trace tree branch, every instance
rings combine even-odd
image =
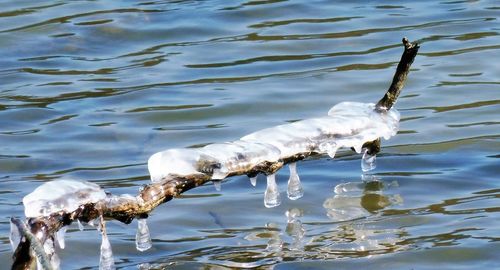
[[[410,43],[406,37],[402,40],[404,47],[404,51],[398,65],[391,84],[388,90],[384,96],[376,105],[376,109],[379,111],[385,111],[390,110],[395,103],[400,93],[406,82],[407,76],[410,70],[410,67],[414,60],[420,47],[418,43]]]
[[[44,217],[29,218],[27,222],[29,229],[24,240],[20,242],[13,256],[14,261],[11,269],[30,269],[35,261],[32,251],[30,252],[36,239],[30,237],[41,232],[44,236],[42,244],[46,237],[52,237],[62,227],[70,224],[76,220],[88,222],[101,216],[107,219],[115,219],[127,224],[137,217],[145,217],[158,206],[178,196],[182,193],[211,181],[211,175],[201,173],[166,180],[162,182],[154,183],[144,186],[137,196],[108,194],[107,198],[101,202],[82,205],[76,210],[70,213],[61,211]],[[409,43],[405,37],[403,41],[405,49],[398,66],[390,88],[383,98],[376,104],[376,111],[386,111],[392,107],[405,83],[410,66],[414,59],[419,47],[416,43]],[[260,173],[268,175],[276,172],[286,164],[298,161],[317,154],[313,152],[303,152],[275,162],[264,162],[246,171],[244,170],[232,172],[229,176],[242,175],[254,176]],[[380,149],[380,139],[365,143],[363,147],[367,148],[370,154],[376,154]],[[39,254],[40,246],[35,253]],[[43,253],[43,246],[41,252]]]

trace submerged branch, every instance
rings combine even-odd
[[[57,231],[75,221],[89,222],[98,218],[115,219],[128,224],[135,218],[144,218],[159,205],[168,201],[191,189],[202,185],[212,180],[212,175],[208,173],[198,173],[184,176],[171,176],[143,187],[137,196],[106,194],[105,199],[80,205],[77,209],[70,212],[64,211],[55,212],[47,216],[43,216],[27,219],[28,229],[23,232],[22,227],[24,223],[18,223],[26,240],[20,242],[14,254],[14,261],[12,269],[30,269],[36,260],[30,249],[34,249],[36,255],[43,254],[43,247],[39,244],[44,242],[47,237],[53,237]],[[398,66],[390,88],[383,98],[377,103],[375,110],[380,113],[384,113],[392,107],[405,83],[410,66],[414,59],[419,47],[416,43],[412,44],[405,38],[403,42],[405,49]],[[311,151],[297,153],[281,158],[276,162],[264,161],[250,168],[244,168],[232,171],[226,176],[246,175],[253,177],[260,173],[267,175],[272,175],[286,164],[295,162],[317,154],[317,150],[311,149]],[[363,147],[369,155],[374,155],[380,151],[380,138],[368,142],[364,141]],[[36,237],[41,232],[43,240],[37,241]],[[42,264],[45,258],[38,258]]]

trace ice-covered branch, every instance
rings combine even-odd
[[[297,173],[296,162],[313,155],[326,154],[333,158],[339,148],[352,148],[358,153],[363,153],[362,166],[363,171],[372,170],[375,166],[375,156],[380,150],[380,138],[388,139],[397,133],[399,126],[399,113],[391,108],[404,85],[409,69],[418,49],[418,45],[409,43],[407,39],[402,39],[405,49],[390,88],[378,104],[350,102],[342,102],[331,108],[326,116],[303,120],[257,131],[232,142],[217,143],[198,148],[182,148],[170,149],[153,154],[148,161],[148,169],[151,176],[152,183],[143,187],[137,196],[127,194],[117,195],[107,193],[94,183],[62,180],[45,183],[23,199],[29,234],[24,233],[21,241],[13,241],[13,247],[17,245],[14,257],[13,269],[30,269],[37,259],[41,269],[49,261],[51,267],[57,269],[59,262],[54,247],[64,248],[64,237],[65,227],[73,222],[93,224],[102,234],[100,269],[114,269],[114,263],[110,244],[106,234],[105,219],[114,219],[129,224],[134,218],[138,218],[138,229],[136,237],[137,250],[143,251],[152,246],[146,221],[148,214],[159,205],[168,201],[186,191],[211,181],[217,181],[220,185],[220,180],[234,175],[248,175],[254,181],[257,174],[267,175],[267,187],[264,198],[264,206],[274,207],[280,204],[281,200],[279,188],[274,174],[287,163],[290,168],[290,177],[288,183],[287,194],[289,199],[296,200],[303,196],[304,191]],[[21,231],[14,226],[11,233],[12,239]],[[35,257],[31,250],[35,247]]]

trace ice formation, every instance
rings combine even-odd
[[[100,256],[99,269],[102,270],[113,270],[115,269],[114,260],[112,252],[111,245],[107,236],[105,225],[102,217],[101,216],[101,221],[100,228],[102,236],[102,240],[100,248]]]
[[[57,180],[45,183],[23,198],[23,202],[25,209],[25,213],[26,217],[30,217],[47,216],[53,213],[61,211],[72,212],[82,205],[89,203],[95,203],[105,198],[106,196],[105,192],[97,185],[93,183],[83,181],[63,180]]]
[[[17,227],[11,220],[10,223],[10,230],[9,239],[13,252],[16,249],[21,240],[21,233],[20,233],[18,228]]]
[[[84,230],[84,226],[83,225],[80,221],[80,220],[77,219],[77,225],[79,230],[82,231]]]
[[[280,151],[272,145],[255,142],[250,142],[240,140],[232,142],[211,144],[200,149],[201,152],[217,160],[220,165],[219,168],[215,168],[213,172],[212,179],[224,179],[230,172],[247,171],[259,164],[266,161],[271,162],[277,162],[280,158]]]
[[[257,183],[257,176],[254,176],[249,178],[251,185],[255,187]]]
[[[367,172],[375,169],[376,167],[376,154],[372,155],[369,154],[367,149],[366,148],[362,157],[361,163],[361,167],[363,172]]]
[[[290,173],[290,177],[288,181],[287,195],[289,199],[293,200],[297,200],[303,196],[303,189],[301,184],[300,179],[297,173],[296,166],[296,162],[294,162],[289,164]]]
[[[50,266],[51,266],[53,270],[59,270],[60,263],[60,259],[55,251],[55,248],[53,240],[49,237],[45,241],[43,245],[43,248],[49,260]],[[37,257],[37,269],[44,269],[44,268],[41,263]]]
[[[159,182],[177,176],[184,176],[203,173],[199,168],[204,166],[200,163],[204,160],[212,160],[208,157],[203,157],[198,149],[182,148],[177,148],[175,149],[171,149],[156,153],[151,156],[148,161],[148,168],[152,182]],[[213,162],[210,162],[210,166],[216,166],[217,163],[213,159]]]
[[[147,250],[151,248],[152,244],[149,229],[147,223],[147,219],[145,218],[139,218],[137,219],[138,223],[138,226],[136,236],[136,249],[142,252]]]
[[[65,226],[61,228],[57,231],[55,235],[55,239],[58,245],[61,249],[64,249],[65,247],[65,235],[67,230],[67,226]]]
[[[395,109],[381,112],[375,110],[375,103],[341,102],[330,109],[327,116],[303,120],[257,131],[243,137],[239,140],[231,142],[210,144],[200,148],[184,149],[172,149],[156,153],[149,158],[148,167],[153,182],[159,182],[177,176],[184,176],[201,173],[208,175],[214,180],[221,180],[231,174],[239,174],[247,172],[264,162],[275,162],[289,158],[301,153],[312,153],[327,154],[333,158],[340,147],[353,147],[357,153],[361,153],[364,144],[381,138],[388,139],[397,133],[399,126],[399,114]],[[296,169],[296,163],[290,164],[290,178],[288,182],[287,194],[290,199],[295,200],[303,196],[303,190]],[[280,204],[280,198],[274,175],[269,175],[267,181],[267,187],[264,200],[266,207],[273,207]],[[369,149],[365,149],[361,163],[362,170],[366,172],[374,169],[376,156],[367,153]],[[215,188],[220,191],[220,182],[214,181]],[[250,178],[251,184],[256,185],[256,176]]]
[[[222,181],[220,180],[214,180],[212,181],[214,186],[214,187],[217,192],[220,192],[222,188]]]
[[[265,207],[270,208],[278,206],[281,204],[281,198],[278,186],[276,182],[275,175],[276,174],[272,174],[267,176],[267,187],[264,196],[264,203]]]

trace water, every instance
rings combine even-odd
[[[43,182],[61,178],[91,181],[116,194],[136,193],[142,185],[150,182],[146,162],[151,154],[168,148],[198,146],[216,142],[232,141],[257,130],[302,119],[326,115],[330,107],[342,101],[376,102],[386,90],[402,51],[402,36],[423,43],[397,106],[402,118],[399,134],[383,143],[373,175],[387,188],[362,183],[360,160],[362,155],[340,150],[333,160],[326,157],[297,163],[305,197],[293,201],[285,197],[288,169],[280,170],[275,177],[283,197],[280,206],[268,209],[261,204],[267,181],[261,175],[254,189],[245,176],[230,178],[219,193],[210,185],[198,188],[156,209],[148,219],[153,248],[141,253],[135,249],[136,224],[124,225],[114,221],[105,223],[117,269],[171,268],[176,269],[259,267],[263,269],[357,269],[369,266],[373,269],[431,269],[442,267],[458,269],[491,269],[497,267],[500,232],[498,162],[500,145],[498,127],[500,70],[496,55],[500,49],[499,4],[495,1],[338,2],[322,1],[31,1],[3,1],[0,5],[0,263],[11,264],[8,217],[25,215],[21,199]],[[82,232],[75,223],[67,229],[65,249],[58,252],[62,269],[98,268],[101,234],[88,225]],[[345,221],[331,219],[327,205],[335,197],[334,186],[344,183],[357,183],[361,190],[339,195],[363,217]],[[300,212],[291,220],[287,212]]]

